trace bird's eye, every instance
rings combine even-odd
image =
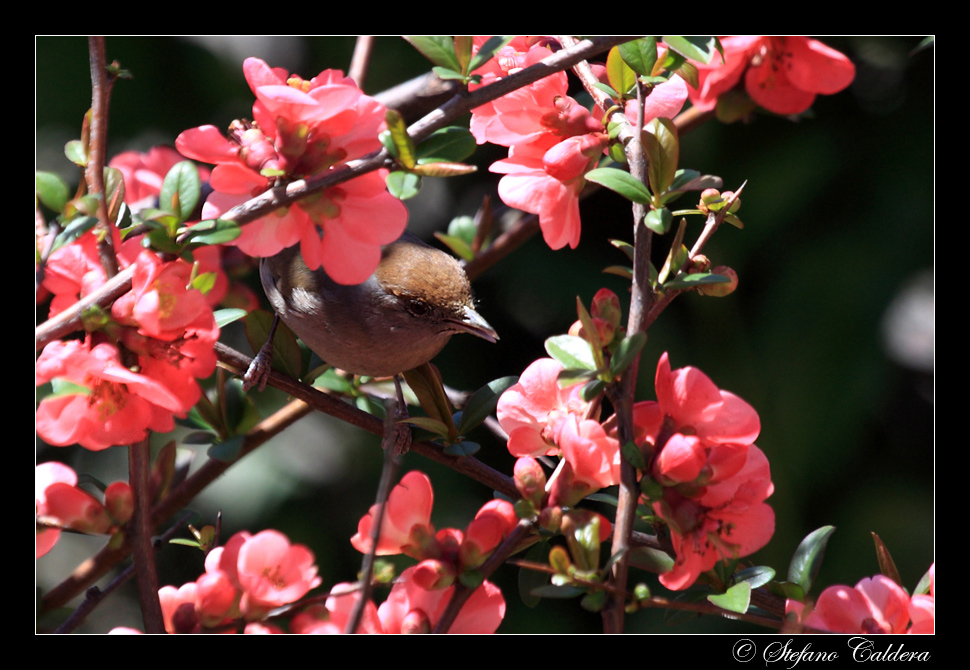
[[[408,301],[408,310],[414,317],[422,317],[426,316],[431,312],[431,308],[429,304],[423,301],[416,299],[412,299]]]

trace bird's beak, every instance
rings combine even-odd
[[[464,307],[461,318],[457,319],[452,322],[459,330],[479,337],[488,341],[494,343],[499,339],[498,335],[488,322],[483,318],[471,307]]]

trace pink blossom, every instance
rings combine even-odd
[[[838,585],[826,588],[817,599],[813,609],[806,614],[799,605],[793,605],[791,601],[786,605],[786,611],[800,611],[802,623],[812,628],[839,633],[861,633],[865,634],[888,633],[905,633],[910,621],[909,610],[910,598],[900,586],[882,574],[869,578],[864,578],[853,587]]]
[[[273,530],[265,530],[247,539],[238,550],[236,565],[239,584],[243,592],[241,609],[249,620],[260,618],[273,608],[296,601],[321,583],[314,560],[314,554],[304,545],[292,544],[283,534]]]
[[[117,169],[122,173],[125,184],[125,200],[134,209],[138,209],[140,204],[159,195],[165,177],[172,167],[186,159],[170,146],[159,145],[151,148],[146,152],[126,151],[116,155],[109,161],[109,166]],[[209,169],[200,168],[200,178],[204,181],[209,177]],[[162,203],[162,208],[166,207],[168,203]]]
[[[469,524],[465,531],[459,551],[459,555],[462,567],[466,569],[474,569],[480,567],[496,548],[512,531],[516,527],[518,520],[512,504],[504,500],[494,499],[484,505]]]
[[[433,492],[429,478],[419,471],[411,471],[392,489],[385,507],[376,555],[391,555],[401,553],[412,555],[420,555],[427,542],[435,533],[430,517],[433,504]],[[370,550],[373,519],[378,510],[375,504],[358,524],[358,532],[351,539],[352,544],[359,552],[366,553]]]
[[[72,384],[74,392],[48,396],[41,401],[36,414],[36,430],[47,443],[57,446],[65,446],[76,443],[93,450],[100,450],[118,444],[128,444],[143,439],[149,429],[164,432],[172,429],[172,413],[184,411],[183,400],[162,383],[148,375],[133,372],[122,365],[118,351],[112,344],[104,343],[91,347],[89,343],[74,340],[66,342],[56,341],[47,345],[36,363],[35,378],[37,385],[56,379]]]
[[[427,590],[417,585],[412,578],[414,568],[407,568],[396,582],[385,602],[377,610],[384,630],[388,633],[417,632],[430,632],[441,616],[454,590],[454,586],[443,589]],[[486,580],[475,591],[467,601],[448,632],[458,634],[495,633],[505,615],[505,602],[500,589]]]
[[[853,81],[855,73],[854,65],[846,56],[816,40],[801,36],[734,36],[721,39],[725,62],[717,55],[706,65],[698,64],[700,86],[688,93],[694,105],[703,110],[714,109],[719,96],[733,88],[744,78],[745,89],[752,100],[764,108],[775,113],[788,115],[801,113],[811,106],[817,94],[829,95],[841,91]]]
[[[249,58],[244,63],[244,74],[257,99],[253,108],[254,123],[234,122],[228,139],[211,125],[184,131],[175,142],[182,154],[215,165],[210,182],[215,192],[208,198],[203,210],[203,218],[216,218],[230,208],[268,189],[277,178],[298,179],[325,173],[380,147],[378,134],[383,126],[384,107],[363,93],[339,71],[327,70],[308,81],[267,65],[259,59]],[[304,259],[311,270],[322,266],[337,283],[356,284],[368,279],[380,261],[380,247],[397,239],[406,227],[407,211],[403,204],[387,192],[383,180],[386,173],[372,172],[330,188],[244,226],[242,235],[232,243],[250,255],[269,256],[300,242]]]
[[[588,494],[603,488],[619,483],[620,456],[618,440],[609,436],[597,420],[580,420],[573,414],[564,419],[559,436],[559,444],[566,464],[550,484],[550,505],[573,506]]]
[[[760,431],[760,420],[754,409],[738,396],[720,389],[702,372],[693,367],[671,370],[668,355],[664,352],[658,364],[655,383],[658,400],[638,403],[634,408],[635,440],[651,453],[650,471],[654,479],[665,487],[662,496],[651,501],[656,514],[668,525],[676,555],[674,569],[660,576],[661,583],[674,590],[688,588],[702,572],[712,569],[719,560],[747,556],[766,545],[774,531],[774,512],[764,501],[773,493],[769,464],[762,451],[753,443]]]
[[[497,407],[497,416],[501,426],[509,434],[508,449],[515,456],[537,456],[553,454],[558,451],[557,441],[563,421],[568,413],[583,414],[587,405],[577,394],[582,385],[578,383],[561,389],[556,379],[562,370],[562,365],[550,358],[542,358],[534,362],[524,370],[517,383],[505,391],[500,398]]]

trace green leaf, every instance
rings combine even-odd
[[[619,343],[611,358],[610,365],[611,372],[615,376],[620,376],[634,360],[644,346],[647,340],[647,334],[642,332],[623,338]]]
[[[551,357],[558,361],[567,369],[577,369],[593,371],[597,369],[589,343],[585,339],[571,335],[559,335],[548,338],[545,342],[545,348]]]
[[[407,131],[407,127],[400,113],[392,109],[387,109],[385,113],[385,120],[390,138],[394,148],[391,152],[399,164],[408,169],[412,168],[416,163],[414,144]]]
[[[706,65],[711,59],[713,54],[717,52],[717,45],[716,38],[712,36],[663,36],[663,41],[672,50],[689,59],[697,61]]]
[[[177,215],[180,223],[188,220],[191,216],[201,195],[201,184],[197,169],[191,161],[186,160],[178,163],[169,170],[164,179],[159,196],[159,207],[167,210]]]
[[[77,239],[86,232],[94,227],[97,223],[97,218],[92,216],[82,216],[71,221],[56,237],[52,246],[51,252]]]
[[[445,424],[448,429],[447,434],[451,440],[458,436],[453,422],[451,405],[444,390],[440,374],[436,366],[431,363],[426,363],[403,373],[405,380],[417,398],[422,408],[428,416],[437,419]]]
[[[71,140],[65,144],[65,154],[68,159],[75,164],[81,167],[86,167],[88,160],[87,146],[80,140]]]
[[[506,45],[514,39],[513,35],[507,36],[492,36],[480,47],[478,51],[472,58],[468,68],[468,72],[473,72],[491,59],[494,53]]]
[[[111,167],[105,167],[103,174],[103,181],[108,220],[112,222],[116,222],[122,209],[125,204],[125,184],[123,175],[119,169]]]
[[[803,589],[804,593],[808,593],[821,565],[827,543],[836,528],[832,526],[823,526],[806,536],[799,545],[795,552],[789,565],[787,581],[795,583]]]
[[[387,187],[389,192],[400,200],[405,200],[415,196],[419,192],[421,184],[421,176],[402,171],[393,171],[388,176],[386,180]]]
[[[431,69],[441,80],[456,80],[465,81],[466,77],[462,72],[446,67],[436,66]]]
[[[673,218],[672,213],[665,207],[658,209],[652,209],[648,211],[644,218],[644,225],[652,231],[658,234],[665,234],[669,231]]]
[[[241,236],[241,227],[237,222],[223,219],[212,219],[199,222],[185,229],[183,242],[202,245],[210,245],[227,243]]]
[[[725,283],[730,282],[729,278],[722,275],[701,272],[682,275],[663,284],[662,287],[665,291],[687,289],[695,288],[702,285]]]
[[[70,198],[70,193],[67,185],[56,173],[41,171],[35,172],[35,192],[38,198],[46,207],[55,212],[61,213]]]
[[[246,310],[238,308],[225,308],[223,309],[216,310],[212,313],[215,318],[217,326],[221,329],[227,325],[245,317],[247,313]]]
[[[595,168],[585,175],[586,180],[599,184],[638,204],[646,204],[650,202],[650,193],[642,183],[625,171],[614,168]]]
[[[478,389],[470,396],[463,409],[457,430],[459,434],[465,434],[482,423],[495,409],[502,393],[518,381],[518,376],[507,376],[492,381]]]
[[[657,46],[655,37],[651,35],[619,45],[617,48],[624,62],[635,72],[640,75],[651,75],[657,59]]]
[[[436,65],[451,69],[460,74],[462,68],[455,53],[454,39],[449,36],[410,36],[404,38],[423,55]]]
[[[585,384],[580,390],[580,397],[585,402],[590,402],[602,393],[606,386],[605,382],[599,379],[592,379]]]
[[[232,462],[238,459],[240,453],[244,442],[244,436],[240,435],[231,438],[221,443],[214,445],[207,450],[207,454],[209,457],[222,462]]]
[[[738,572],[734,575],[734,583],[744,582],[749,584],[752,590],[769,583],[775,576],[775,570],[767,566],[754,566]]]
[[[750,603],[751,585],[746,582],[742,582],[730,587],[724,594],[712,594],[707,597],[708,601],[721,608],[729,611],[743,614],[747,611]]]
[[[654,118],[645,125],[641,138],[644,151],[648,160],[648,180],[653,193],[661,195],[673,184],[679,160],[679,137],[676,127],[671,120],[663,118]]]
[[[469,261],[474,258],[474,254],[469,243],[462,238],[457,236],[444,234],[436,231],[434,236],[447,246],[458,256],[464,260]]]
[[[428,417],[410,417],[400,421],[416,426],[443,438],[449,438],[449,428],[440,420]]]
[[[640,449],[633,441],[628,441],[622,445],[621,452],[625,459],[638,470],[646,470],[646,462]]]
[[[457,162],[461,162],[473,154],[477,146],[475,139],[468,129],[454,126],[450,126],[434,132],[416,147],[416,155],[418,160],[427,160]]]
[[[612,88],[619,92],[622,96],[626,96],[636,83],[636,74],[632,68],[626,63],[621,54],[618,47],[613,47],[608,54],[607,61],[606,70],[608,81]]]

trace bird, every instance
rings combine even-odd
[[[303,342],[325,362],[348,373],[378,377],[396,376],[428,362],[441,351],[454,334],[467,333],[494,343],[499,339],[495,329],[476,311],[470,283],[460,263],[447,253],[425,243],[407,230],[397,241],[383,247],[379,265],[367,280],[358,285],[342,285],[332,280],[323,268],[309,270],[297,245],[260,260],[260,278],[265,293],[276,314]]]

